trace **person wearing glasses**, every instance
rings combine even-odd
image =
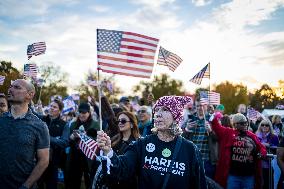
[[[210,120],[213,131],[216,133],[218,139],[219,145],[219,160],[217,164],[216,170],[215,179],[219,184],[225,188],[230,189],[254,189],[252,188],[260,189],[262,181],[261,180],[261,161],[260,156],[265,157],[266,155],[266,150],[265,148],[258,139],[256,135],[248,130],[248,123],[246,118],[243,114],[239,113],[235,114],[232,119],[233,125],[234,128],[225,127],[221,125],[220,121],[222,114],[218,112],[211,116]]]
[[[84,175],[85,187],[86,188],[90,188],[91,186],[91,171],[93,162],[86,157],[83,153],[78,147],[79,141],[79,136],[75,134],[81,125],[83,126],[85,131],[87,135],[88,136],[96,140],[97,132],[99,129],[99,123],[93,120],[91,113],[91,109],[89,104],[85,102],[83,102],[78,106],[79,115],[77,116],[77,120],[72,123],[70,127],[70,134],[71,132],[70,141],[70,159],[68,165],[68,187],[71,189],[80,189],[82,175]]]
[[[182,96],[164,96],[159,99],[154,106],[154,123],[153,134],[137,140],[134,144],[130,144],[124,155],[119,156],[114,152],[110,138],[102,131],[98,132],[97,141],[100,148],[100,158],[108,160],[107,161],[105,176],[116,177],[120,179],[127,179],[135,175],[138,177],[138,188],[161,189],[170,188],[189,189],[193,189],[197,188],[202,189],[206,189],[207,185],[203,164],[200,152],[196,145],[180,136],[182,131],[179,126],[181,120],[184,107],[191,99],[190,97]]]
[[[115,136],[111,138],[113,151],[118,155],[123,155],[130,144],[140,138],[139,129],[138,130],[137,120],[134,114],[130,112],[126,111],[125,111],[118,113],[118,117],[117,124],[119,128],[119,133],[118,137]],[[119,180],[114,178],[110,178],[104,181],[101,177],[101,172],[99,176],[98,171],[101,171],[101,168],[99,168],[95,177],[93,184],[94,188],[103,188],[103,186],[109,188],[107,189],[118,188],[129,189],[133,189],[137,188],[137,181],[136,176],[131,176],[133,177],[123,180],[124,179]]]
[[[260,122],[257,132],[256,133],[256,134],[261,142],[266,148],[268,153],[276,154],[276,150],[279,143],[279,141],[277,135],[274,134],[274,132],[272,124],[269,119],[265,119]],[[262,164],[263,182],[264,180],[263,187],[264,189],[269,188],[269,169],[271,165],[269,163],[268,159],[264,160],[262,160]]]
[[[144,137],[151,134],[152,133],[151,131],[152,127],[151,114],[151,110],[146,106],[141,106],[137,113],[138,113],[138,118],[139,122],[138,123],[139,131],[142,137]]]

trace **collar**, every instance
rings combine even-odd
[[[16,120],[17,119],[25,119],[30,120],[31,119],[31,115],[33,115],[31,109],[29,108],[27,112],[21,116],[20,116],[15,119],[12,114],[10,109],[9,113],[8,111],[6,114],[7,117],[10,117]]]

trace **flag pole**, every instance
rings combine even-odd
[[[98,89],[99,103],[99,120],[100,130],[102,130],[102,112],[101,99],[101,95],[102,97],[101,93],[101,89],[100,76],[99,72],[100,72],[98,67]]]
[[[100,93],[102,93],[101,88],[100,76],[99,71],[100,73],[100,67],[98,63],[98,60],[97,63],[98,64],[97,67],[98,73],[97,71],[98,75],[98,88],[99,104],[99,124],[101,132],[102,130],[102,111],[101,98],[102,94]],[[98,48],[98,28],[97,30],[97,50]]]
[[[40,99],[41,99],[42,87],[42,85],[40,88],[39,95],[37,103],[39,103]]]
[[[210,82],[211,78],[211,66],[209,61],[209,93],[211,90],[211,80]]]

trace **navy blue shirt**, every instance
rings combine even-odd
[[[119,179],[126,179],[136,174],[138,175],[138,189],[158,189],[162,188],[165,176],[168,169],[171,164],[172,157],[177,139],[169,142],[165,142],[158,139],[157,135],[148,135],[148,136],[131,144],[124,155],[118,157],[115,153],[111,159],[112,167],[111,165],[110,175],[116,177]],[[202,189],[206,189],[207,187],[201,154],[197,147],[191,142],[183,138],[182,139],[182,143],[178,154],[174,163],[170,177],[166,188],[193,189],[197,188]]]
[[[29,110],[25,115],[15,120],[10,112],[4,113],[0,118],[0,188],[10,189],[14,188],[16,189],[20,187],[26,180],[30,175],[36,164],[36,152],[40,149],[49,148],[49,133],[46,124],[42,121]]]

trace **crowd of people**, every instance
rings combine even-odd
[[[275,115],[271,117],[258,116],[257,120],[251,120],[246,116],[247,106],[241,103],[236,109],[236,113],[231,115],[224,114],[226,108],[221,104],[216,106],[201,103],[197,97],[194,102],[189,96],[164,96],[156,100],[150,94],[147,103],[143,102],[132,104],[128,97],[121,97],[118,104],[110,104],[106,96],[101,97],[101,117],[98,103],[93,100],[79,103],[76,110],[63,114],[64,105],[60,99],[54,98],[50,103],[46,112],[32,106],[32,100],[35,94],[35,87],[28,80],[18,79],[12,83],[6,95],[0,94],[0,188],[11,189],[43,188],[50,189],[57,189],[59,185],[67,189],[80,189],[83,184],[85,189],[116,188],[130,189],[141,188],[188,188],[197,189],[216,188],[239,189],[258,189],[283,188],[284,158],[284,143],[282,117]],[[95,159],[89,159],[79,147],[80,137],[78,133],[81,128],[86,135],[96,142],[99,148]],[[100,129],[100,116],[101,120],[102,129]]]

